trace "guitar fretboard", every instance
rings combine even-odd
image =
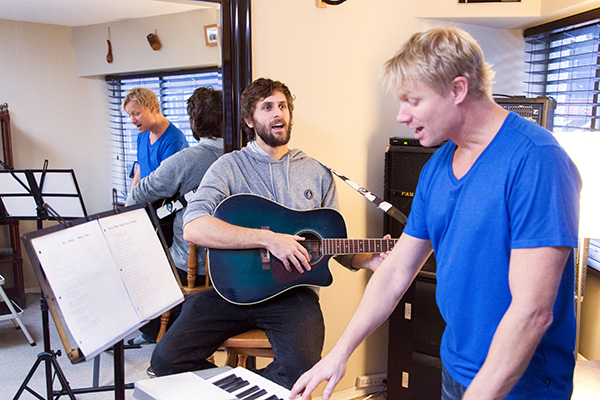
[[[373,253],[381,253],[389,251],[393,248],[398,239],[322,239],[322,254],[327,255],[352,254]]]

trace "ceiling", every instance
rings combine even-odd
[[[155,16],[189,11],[203,7],[212,8],[218,4],[189,0],[0,0],[0,19],[58,25],[73,27],[104,23],[128,19]]]

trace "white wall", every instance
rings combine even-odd
[[[0,65],[0,101],[9,103],[15,168],[41,168],[45,159],[49,160],[49,168],[74,168],[80,184],[86,195],[86,202],[91,209],[105,208],[110,198],[110,194],[102,194],[110,178],[107,174],[109,140],[106,132],[108,128],[104,114],[104,93],[102,84],[98,80],[79,78],[75,71],[75,57],[69,29],[64,27],[6,21],[0,20],[0,52],[3,56]]]
[[[385,148],[391,136],[411,137],[412,133],[395,123],[397,100],[384,92],[376,79],[380,66],[395,54],[403,41],[416,31],[441,22],[422,20],[413,17],[405,2],[394,0],[349,1],[339,6],[317,9],[313,2],[263,0],[252,3],[253,77],[265,76],[284,81],[296,96],[292,144],[377,194],[383,196],[384,158]],[[496,76],[495,93],[522,94],[523,68],[523,41],[519,31],[489,29],[471,25],[460,25],[480,41],[489,63],[495,64]],[[322,290],[321,295],[327,330],[325,352],[330,350],[346,325],[358,302],[369,276],[367,272],[350,273],[332,262],[333,286]],[[350,238],[381,237],[383,213],[343,182],[338,180],[342,209]],[[353,387],[356,376],[371,373],[385,372],[387,368],[387,323],[368,339],[351,358],[345,377],[338,389]]]
[[[76,54],[77,72],[80,76],[104,75],[175,68],[185,68],[221,65],[221,46],[208,47],[205,43],[204,25],[219,24],[220,12],[214,9],[202,9],[200,10],[155,17],[142,18],[73,28],[73,40]],[[156,32],[162,44],[162,48],[157,51],[152,50],[146,38],[147,34]],[[110,65],[106,60],[109,27],[114,61]]]
[[[15,169],[40,169],[47,158],[50,169],[74,169],[88,212],[97,212],[110,208],[110,145],[106,115],[104,83],[99,79],[78,78],[75,68],[75,57],[70,29],[65,27],[0,20],[0,52],[2,59],[0,65],[0,102],[8,102],[11,120],[12,144]],[[28,259],[24,255],[26,287],[35,288],[37,284],[30,268]],[[21,234],[36,229],[36,224],[21,222]]]

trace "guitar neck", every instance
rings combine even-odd
[[[391,250],[397,242],[397,239],[322,239],[322,254],[327,255],[353,254],[372,253],[383,253]]]

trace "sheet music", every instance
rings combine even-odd
[[[111,346],[125,327],[131,328],[142,320],[129,299],[129,295],[97,221],[92,221],[31,240],[36,253],[73,337],[84,355],[90,356],[108,342]]]
[[[184,300],[163,247],[145,210],[140,208],[97,219],[33,238],[31,243],[69,329],[78,346],[87,359],[92,358],[150,320]]]
[[[173,273],[169,262],[153,226],[144,209],[140,209],[129,212],[116,214],[99,220],[108,244],[117,263],[123,279],[142,318],[149,320],[161,314],[162,305],[167,304],[172,306],[182,301],[183,297]]]

